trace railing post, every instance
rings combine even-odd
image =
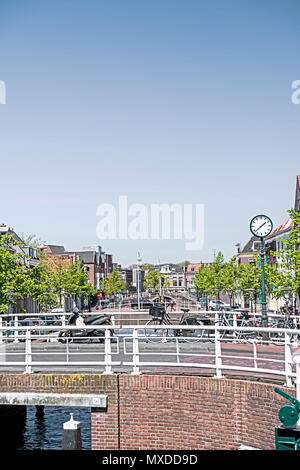
[[[258,366],[257,361],[257,341],[258,340],[254,339],[253,344],[253,356],[254,364],[254,368],[257,369],[257,364]]]
[[[113,373],[111,366],[111,341],[110,330],[111,329],[107,328],[105,330],[105,370],[103,373],[103,374],[108,375]]]
[[[292,361],[291,342],[291,338],[289,333],[285,332],[285,368],[286,384],[284,384],[288,387],[292,387]]]
[[[237,326],[237,316],[236,312],[233,312],[233,327],[236,328]],[[233,333],[234,338],[236,338],[233,340],[233,344],[234,343],[238,342],[235,340],[236,339],[238,335],[237,336],[237,332],[236,329]]]
[[[14,342],[17,343],[19,342],[18,337],[19,331],[16,329],[14,332]],[[15,316],[14,319],[14,327],[17,328],[18,328],[18,316]]]
[[[140,374],[139,365],[139,341],[138,332],[137,328],[134,328],[133,331],[133,344],[132,348],[133,360],[133,370],[131,374],[134,375],[138,375]]]
[[[25,354],[25,372],[23,373],[32,373],[31,363],[32,359],[31,340],[31,333],[30,329],[27,329],[26,331]]]
[[[215,325],[215,359],[216,373],[215,377],[218,378],[222,378],[222,366],[221,347],[221,339],[219,327],[217,323]]]

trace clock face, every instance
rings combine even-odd
[[[250,225],[250,229],[253,235],[257,236],[258,237],[265,237],[269,235],[272,231],[273,227],[273,224],[270,218],[264,215],[257,215],[251,220]]]

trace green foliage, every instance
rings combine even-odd
[[[65,296],[72,296],[86,298],[92,298],[96,293],[96,288],[90,283],[88,274],[85,270],[81,260],[78,259],[73,262],[59,258],[55,259],[40,253],[40,263],[31,270],[31,276],[35,281],[34,289],[32,293],[33,298],[38,301],[42,306],[52,305],[62,305],[62,301]]]
[[[21,252],[16,254],[16,250],[21,244],[11,235],[8,234],[0,236],[0,314],[6,311],[10,305],[17,305],[17,299],[21,299],[32,292],[34,286],[31,278],[28,274],[29,267],[25,263],[25,257]]]
[[[152,290],[156,292],[159,292],[160,288],[163,289],[169,286],[170,284],[168,280],[165,275],[155,270],[151,270],[145,275],[144,280],[144,288]]]
[[[238,290],[247,296],[247,289],[252,288],[259,288],[260,276],[261,271],[256,261],[254,264],[239,264],[236,257],[232,257],[229,262],[225,262],[224,258],[221,252],[219,252],[214,262],[209,266],[202,265],[194,278],[194,288],[203,296],[213,296],[218,297],[221,292],[227,293],[232,301]]]
[[[205,297],[212,294],[213,289],[212,287],[214,284],[213,278],[214,276],[214,272],[211,266],[209,265],[210,266],[201,265],[197,273],[194,278],[193,282],[194,286],[198,293]]]
[[[199,293],[205,296],[218,296],[220,292],[226,292],[233,300],[237,290],[246,297],[249,297],[248,289],[255,289],[256,293],[259,293],[261,289],[261,275],[262,271],[259,253],[254,254],[254,263],[242,264],[237,263],[236,257],[233,257],[227,264],[221,252],[219,252],[214,262],[209,266],[201,266],[194,279],[194,286]],[[294,223],[293,227],[286,240],[282,238],[283,249],[271,253],[274,258],[273,263],[265,263],[264,267],[265,271],[266,291],[272,297],[279,298],[283,296],[283,292],[286,287],[290,288],[292,294],[299,295],[300,289],[300,213],[290,210],[288,212]]]
[[[282,238],[283,248],[272,253],[276,260],[273,266],[268,267],[268,276],[273,287],[272,291],[272,295],[277,298],[281,297],[283,294],[283,289],[287,287],[291,289],[291,293],[299,296],[300,288],[300,249],[299,245],[300,237],[300,213],[290,209],[288,212],[294,224],[289,234],[287,239]]]
[[[258,294],[260,287],[261,269],[258,265],[258,259],[256,259],[256,262],[252,263],[245,264],[241,264],[238,266],[237,281],[237,286],[240,292],[246,297],[250,296],[247,291],[250,289],[255,289]]]
[[[114,269],[109,277],[104,280],[104,286],[102,290],[105,296],[106,295],[114,295],[118,293],[122,292],[125,290],[126,284],[122,279],[119,273],[116,269]]]
[[[40,245],[42,244],[42,240],[35,235],[36,234],[29,234],[19,233],[18,235],[22,240],[24,242],[24,246],[30,246],[36,248]]]
[[[184,261],[176,264],[179,266],[185,267],[186,268],[190,263],[191,265],[191,262],[187,260]]]

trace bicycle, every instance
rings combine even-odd
[[[294,329],[298,330],[298,328],[294,326],[294,321],[288,316],[286,316],[286,317],[278,319],[275,320],[271,326],[273,328],[290,329]],[[285,338],[285,333],[283,332],[271,332],[273,333],[269,333],[269,337],[270,341],[274,342],[275,344],[280,345],[284,344]],[[294,336],[293,334],[291,339],[295,341],[299,341],[299,336],[300,335],[296,334]]]
[[[150,306],[149,313],[153,318],[146,323],[145,336],[149,342],[165,342],[167,337],[182,337],[183,341],[191,343],[200,341],[204,334],[205,329],[176,329],[172,330],[158,328],[161,326],[170,325],[174,324],[163,306]],[[186,317],[186,315],[190,309],[181,309],[183,313],[177,325],[188,326],[204,326],[204,320],[198,320],[196,316]]]
[[[241,320],[238,320],[237,325],[237,326],[242,327],[248,327],[252,329],[250,330],[241,330],[233,331],[233,335],[235,339],[246,339],[253,338],[255,335],[255,331],[254,333],[253,329],[256,325],[255,324],[252,320],[250,320],[248,316],[243,315]],[[221,310],[221,318],[216,321],[216,325],[223,327],[224,326],[232,327],[234,323],[229,321],[224,310]],[[220,338],[223,339],[227,334],[231,332],[232,331],[226,330],[221,330],[220,333]]]

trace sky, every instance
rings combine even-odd
[[[0,81],[5,83],[5,104],[0,104],[0,169],[1,179],[0,222],[9,225],[18,233],[34,234],[46,243],[64,245],[67,250],[77,250],[96,243],[113,256],[113,261],[125,266],[135,262],[139,251],[143,262],[211,262],[215,252],[221,251],[227,260],[236,253],[236,243],[250,239],[249,222],[257,214],[267,214],[276,226],[285,222],[294,203],[296,175],[300,173],[300,106],[292,102],[292,82],[300,79],[299,54],[299,20],[300,4],[298,0],[41,0],[0,0]],[[186,250],[185,239],[99,239],[97,233],[97,208],[102,204],[112,204],[117,211],[119,196],[127,196],[128,204],[143,204],[148,210],[152,204],[202,204],[204,208],[204,246],[194,251]]]

